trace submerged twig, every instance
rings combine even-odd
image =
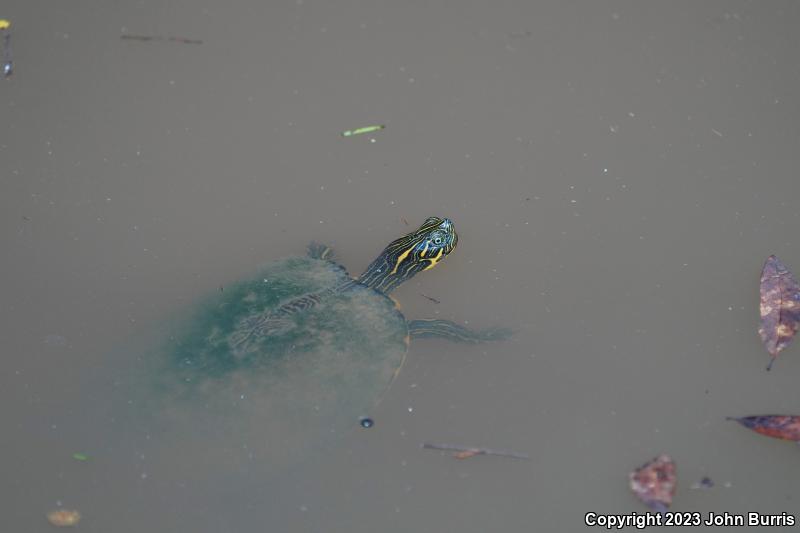
[[[437,299],[422,293],[419,294],[424,297],[430,301],[436,304],[440,304],[441,302],[441,301]]]
[[[478,455],[492,455],[526,460],[531,458],[527,454],[508,451],[477,447],[472,447],[439,443],[433,443],[425,442],[420,446],[424,449],[429,449],[454,452],[453,456],[458,459],[464,459]]]
[[[133,40],[145,42],[148,41],[165,41],[176,42],[186,44],[202,44],[203,40],[194,39],[190,39],[179,37],[173,37],[171,36],[167,37],[142,35],[128,34],[124,34],[119,37],[123,40]]]

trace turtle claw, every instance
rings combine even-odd
[[[311,242],[307,248],[307,252],[309,256],[314,259],[318,259],[330,261],[334,261],[334,254],[332,248],[326,245],[316,242]]]

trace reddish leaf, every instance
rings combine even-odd
[[[734,417],[729,417],[730,420],[734,420],[746,427],[760,434],[776,438],[800,442],[800,416],[780,415],[762,415],[736,418]]]
[[[478,449],[473,449],[469,450],[460,451],[453,453],[453,457],[457,459],[465,459],[486,453]]]
[[[676,489],[676,465],[668,455],[662,454],[635,470],[629,474],[630,488],[639,499],[652,510],[658,512],[666,512],[672,503],[672,499]]]
[[[766,261],[763,268],[760,283],[760,309],[761,321],[759,333],[766,348],[772,358],[767,368],[769,370],[778,354],[782,350],[788,345],[800,327],[800,288],[792,273],[772,254]]]
[[[47,514],[47,519],[52,525],[60,527],[71,527],[77,525],[81,518],[81,514],[76,510],[58,509]]]

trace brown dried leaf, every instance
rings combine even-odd
[[[48,521],[53,525],[59,527],[71,527],[77,525],[81,518],[80,513],[75,510],[60,509],[49,512],[47,515]]]
[[[672,503],[672,499],[676,489],[676,465],[668,455],[662,454],[633,471],[629,475],[630,488],[639,499],[652,510],[658,512],[666,512]]]
[[[480,450],[476,449],[468,450],[453,452],[453,457],[457,459],[465,459],[479,455],[484,454],[484,452]]]
[[[792,274],[775,256],[771,255],[765,262],[760,281],[760,311],[761,321],[759,333],[764,344],[772,359],[767,367],[768,371],[778,354],[782,350],[788,345],[800,327],[800,286]]]
[[[735,420],[743,426],[748,428],[760,434],[776,438],[794,441],[800,443],[800,416],[786,415],[757,415],[759,416],[737,417],[729,417],[730,420]]]

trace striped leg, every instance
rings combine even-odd
[[[415,320],[409,321],[409,332],[412,339],[423,338],[441,338],[456,342],[469,343],[475,343],[487,341],[503,340],[509,338],[513,333],[510,329],[502,328],[492,328],[481,330],[472,330],[448,320],[434,319],[425,319],[423,320]]]

